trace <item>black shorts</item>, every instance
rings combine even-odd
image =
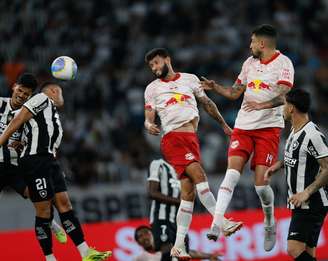
[[[26,190],[26,185],[22,172],[19,167],[14,165],[8,164],[0,163],[0,192],[2,191],[4,187],[9,187],[16,191],[19,194],[24,198],[27,198],[24,196],[25,188]]]
[[[153,237],[154,235],[155,251],[159,251],[163,245],[171,244],[174,245],[176,237],[177,228],[176,224],[165,220],[155,220],[151,225],[152,231]]]
[[[313,210],[309,209],[296,209],[292,211],[292,215],[288,235],[288,240],[296,240],[302,242],[304,242],[307,246],[312,248],[317,246],[317,244],[321,229],[328,209],[324,209]]]
[[[53,198],[56,193],[67,191],[67,189],[63,171],[62,171],[60,166],[56,159],[50,155],[35,155],[31,156],[26,156],[20,160],[20,168],[24,171],[24,175],[25,181],[28,187],[29,191],[30,198],[32,202],[39,202],[49,200]]]

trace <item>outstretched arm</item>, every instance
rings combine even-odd
[[[293,195],[288,201],[297,207],[301,206],[302,203],[307,201],[310,197],[310,196],[316,192],[322,187],[328,184],[328,157],[323,157],[325,158],[318,159],[318,161],[320,165],[320,171],[315,180],[307,187],[306,187],[304,191]]]
[[[147,129],[150,134],[155,135],[159,135],[160,133],[160,129],[155,123],[155,118],[156,114],[155,110],[151,109],[146,109],[145,112],[145,120],[144,125],[146,129]]]
[[[27,108],[23,106],[21,110],[17,115],[18,116],[14,117],[2,134],[0,137],[0,146],[2,146],[11,136],[15,131],[19,129],[22,125],[23,124],[33,117],[33,115]]]
[[[290,86],[280,84],[276,87],[280,89],[280,94],[272,99],[268,101],[260,103],[249,101],[250,102],[245,102],[244,106],[244,110],[249,112],[255,110],[259,110],[272,108],[280,106],[284,104],[285,102],[285,96],[290,90]]]
[[[229,127],[220,113],[215,103],[205,94],[206,95],[197,98],[199,102],[200,103],[201,103],[207,113],[220,124],[224,131],[227,135],[231,135],[232,131],[230,127]]]
[[[213,90],[219,94],[231,100],[235,100],[239,98],[243,93],[246,89],[246,86],[238,83],[236,82],[230,87],[225,87],[216,83],[215,81],[206,79],[205,77],[202,77],[201,86],[204,90]]]

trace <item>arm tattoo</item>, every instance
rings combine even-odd
[[[277,107],[284,104],[285,102],[285,100],[284,95],[280,95],[276,97],[269,101],[271,105],[271,108]]]
[[[224,119],[220,113],[216,105],[211,99],[206,96],[204,96],[198,99],[199,101],[203,106],[206,112],[222,126],[224,123],[225,125],[225,121]]]
[[[267,102],[268,108],[272,108],[280,106],[284,104],[285,104],[285,95],[289,92],[290,88],[290,87],[283,85],[278,85],[278,88],[280,88],[280,94],[274,98],[270,100]]]
[[[320,171],[316,178],[314,182],[309,185],[306,189],[310,194],[311,195],[317,191],[322,187],[328,184],[328,157],[326,157],[318,160],[320,164]]]
[[[230,89],[231,95],[232,96],[238,96],[238,98],[245,89],[245,85],[234,83]]]

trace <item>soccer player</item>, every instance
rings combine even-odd
[[[4,187],[10,187],[24,198],[28,198],[28,193],[27,186],[24,180],[23,171],[19,168],[18,163],[19,151],[22,146],[21,141],[21,130],[17,130],[11,136],[4,146],[0,147],[0,194]],[[4,97],[0,97],[0,135],[21,107],[33,93],[37,86],[37,81],[32,74],[25,73],[21,75],[17,81],[13,86],[12,91],[12,95],[10,98]],[[66,243],[67,239],[66,235],[62,228],[53,219],[51,225],[51,229],[54,233],[57,240],[61,243]]]
[[[35,226],[35,233],[47,261],[51,261],[56,260],[52,252],[52,242],[50,230],[52,201],[54,201],[60,217],[63,227],[74,243],[79,251],[83,261],[88,261],[105,260],[111,254],[110,251],[103,252],[99,252],[89,247],[85,241],[84,236],[79,221],[75,215],[67,193],[67,190],[63,174],[55,157],[58,148],[61,142],[63,132],[57,108],[63,106],[64,102],[61,86],[50,82],[41,85],[41,93],[36,94],[25,103],[18,114],[13,118],[0,137],[0,146],[3,146],[16,130],[23,126],[23,137],[24,147],[20,157],[20,166],[24,171],[25,180],[28,186],[29,196],[34,205],[36,211]]]
[[[276,49],[277,34],[275,28],[270,25],[261,25],[252,32],[250,48],[252,55],[244,63],[240,74],[232,87],[225,87],[205,78],[202,82],[203,88],[207,90],[212,89],[219,94],[230,99],[234,100],[244,94],[244,98],[236,119],[229,146],[227,171],[218,191],[217,203],[214,217],[208,238],[217,241],[219,230],[222,229],[223,217],[231,200],[234,189],[239,180],[245,166],[252,154],[251,168],[255,173],[255,189],[260,199],[264,214],[264,250],[269,251],[274,247],[276,240],[274,213],[274,193],[269,184],[264,181],[264,172],[276,161],[278,151],[281,129],[285,127],[282,112],[282,106],[284,102],[284,95],[293,87],[294,69],[291,60]]]
[[[170,253],[168,249],[163,249],[160,251],[155,251],[154,236],[150,227],[142,225],[136,228],[134,236],[137,243],[143,248],[143,252],[133,260],[136,261],[171,261]],[[219,255],[203,253],[198,251],[190,250],[190,253],[193,259],[207,259],[211,261],[217,261],[221,260],[218,257]]]
[[[150,213],[150,224],[154,238],[155,248],[156,251],[161,251],[171,248],[175,242],[177,229],[176,220],[177,211],[180,204],[180,182],[177,178],[177,174],[172,166],[162,159],[152,161],[149,168],[148,183],[148,194],[150,199],[152,199]]]
[[[309,93],[301,89],[295,89],[286,94],[286,104],[284,108],[284,116],[286,120],[291,122],[292,126],[291,132],[286,142],[284,156],[284,160],[277,162],[266,171],[265,178],[268,180],[274,172],[284,166],[287,179],[288,189],[288,206],[292,211],[292,216],[288,234],[288,253],[297,261],[305,261],[316,260],[316,247],[321,229],[328,210],[328,145],[325,137],[316,124],[310,120],[308,114],[310,107],[310,97]]]
[[[164,134],[161,141],[161,150],[165,160],[173,166],[181,183],[181,202],[178,211],[176,220],[177,224],[177,231],[175,244],[171,251],[172,256],[187,260],[191,258],[185,251],[184,241],[191,222],[194,204],[195,194],[195,189],[201,202],[210,213],[214,215],[216,201],[209,188],[206,175],[200,163],[200,153],[198,137],[196,133],[199,119],[199,116],[196,99],[202,104],[207,113],[217,121],[221,126],[226,134],[230,136],[231,130],[222,117],[213,101],[209,99],[205,93],[200,87],[199,79],[195,75],[186,73],[175,73],[171,64],[171,59],[166,49],[161,48],[157,48],[148,52],[145,57],[145,61],[157,78],[148,85],[145,91],[145,127],[151,135],[159,135],[160,131],[160,127],[155,123],[155,116],[158,114]],[[226,235],[233,233],[242,225],[225,219],[223,231]]]

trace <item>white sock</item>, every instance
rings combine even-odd
[[[62,229],[60,225],[53,219],[51,225],[51,229],[53,232],[57,232],[61,230]]]
[[[82,258],[88,255],[88,253],[89,247],[85,241],[84,242],[80,244],[77,246],[78,250],[79,251]]]
[[[56,259],[54,255],[52,254],[45,256],[46,260],[47,261],[56,261]]]
[[[224,180],[222,182],[218,191],[217,201],[216,206],[213,222],[215,224],[221,228],[225,213],[232,198],[233,193],[234,189],[238,182],[240,178],[240,172],[234,169],[227,169]]]
[[[274,194],[272,188],[271,189],[270,185],[265,185],[263,186],[255,186],[255,189],[260,199],[264,215],[264,224],[267,226],[272,226],[274,223]]]
[[[190,224],[191,224],[194,202],[189,201],[181,200],[176,219],[177,225],[177,229],[176,240],[174,246],[180,248],[185,249],[185,238],[188,232]]]
[[[206,182],[208,181],[196,184],[196,188],[198,196],[200,201],[203,205],[209,212],[213,217],[215,213],[216,203],[216,201],[211,191],[210,190],[208,182]]]

